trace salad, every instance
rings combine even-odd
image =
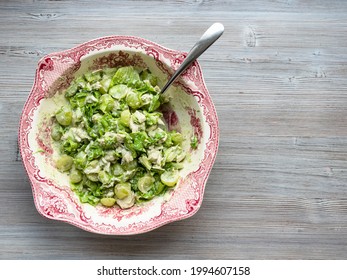
[[[51,130],[51,137],[59,147],[59,157],[55,163],[58,170],[68,174],[72,190],[79,196],[81,202],[96,205],[100,203],[108,208],[117,205],[123,209],[132,207],[136,203],[149,200],[165,193],[167,189],[175,187],[179,179],[179,169],[183,168],[183,164],[186,154],[182,148],[183,135],[176,131],[168,131],[164,122],[162,113],[158,110],[161,105],[168,101],[163,95],[159,94],[160,90],[157,84],[157,78],[147,69],[140,71],[131,66],[117,68],[108,68],[86,73],[82,76],[76,78],[64,92],[67,103],[60,107],[54,115]]]

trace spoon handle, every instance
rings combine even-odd
[[[161,90],[161,93],[164,93],[167,89],[188,66],[194,61],[204,52],[223,34],[224,30],[224,26],[220,23],[215,23],[209,27],[199,40],[192,48],[185,59],[180,66]]]

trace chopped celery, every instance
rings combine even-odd
[[[194,135],[191,139],[191,144],[190,144],[193,149],[197,149],[199,143],[198,139],[196,135]]]
[[[122,67],[118,69],[112,78],[111,85],[124,84],[135,84],[137,80],[138,82],[140,79],[139,73],[131,66],[126,66],[128,67]]]

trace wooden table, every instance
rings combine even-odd
[[[318,0],[294,1],[206,1],[202,0],[188,1],[12,1],[0,0],[0,84],[1,146],[0,177],[0,259],[347,259],[347,2]],[[46,219],[39,215],[34,206],[29,181],[23,168],[17,146],[17,132],[21,111],[32,85],[37,61],[45,54],[66,49],[91,39],[107,35],[122,34],[140,36],[174,49],[188,51],[209,25],[218,21],[225,25],[225,34],[199,60],[204,72],[205,79],[219,116],[221,134],[219,152],[208,182],[202,207],[197,214],[186,220],[170,224],[143,235],[127,237],[102,236],[83,231],[70,225]]]

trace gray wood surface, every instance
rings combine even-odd
[[[218,1],[206,0],[184,1],[23,1],[0,0],[0,150],[0,259],[347,259],[347,2],[318,0],[294,1]],[[216,20],[225,24],[225,34],[199,60],[204,72],[204,76],[219,116],[221,137],[219,152],[208,182],[202,207],[196,215],[186,220],[170,224],[146,234],[128,237],[101,236],[86,232],[67,224],[46,219],[39,215],[34,206],[29,182],[22,165],[17,146],[17,132],[21,111],[32,85],[37,61],[45,54],[66,49],[88,40],[107,35],[122,34],[140,36],[174,49],[188,51],[206,28]]]

